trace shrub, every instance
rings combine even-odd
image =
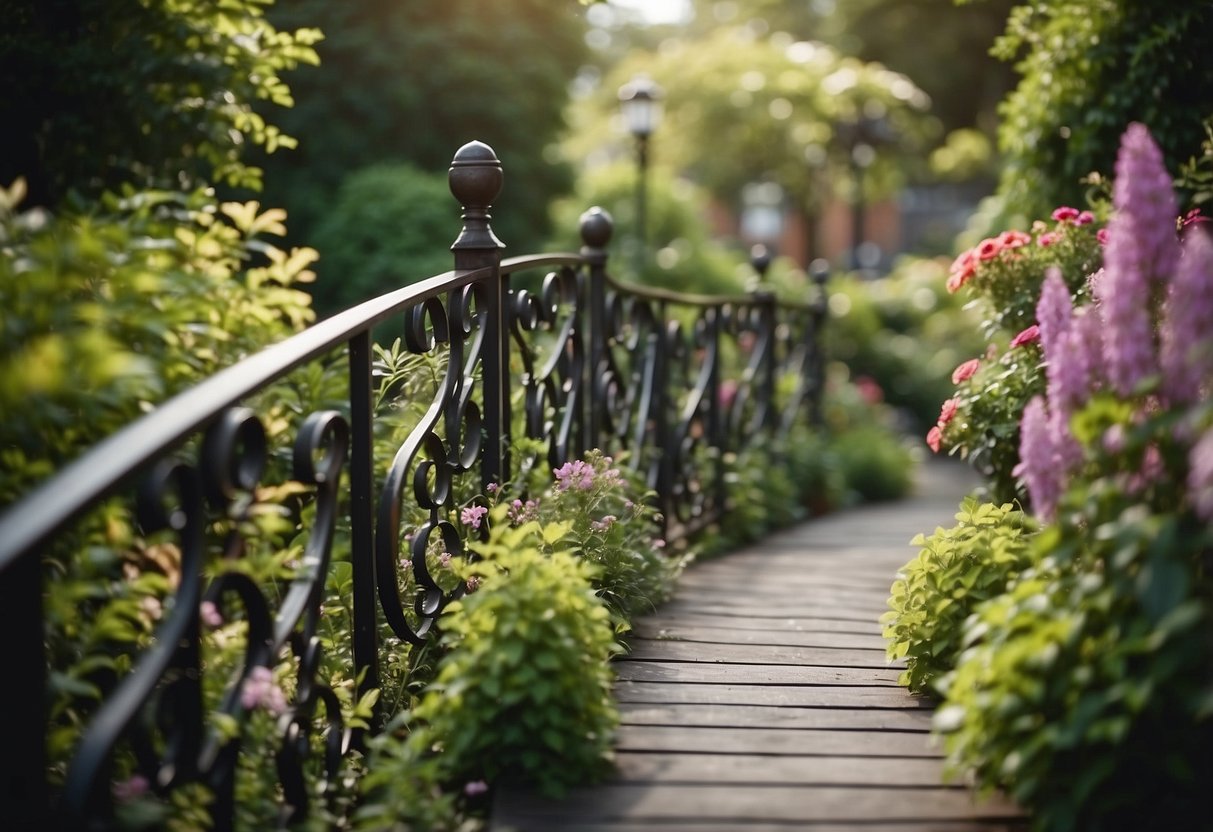
[[[422,724],[409,739],[417,748],[436,753],[451,781],[493,781],[505,774],[530,782],[543,794],[559,795],[571,786],[592,780],[606,769],[611,749],[611,737],[618,718],[611,694],[610,656],[618,650],[606,605],[590,585],[595,566],[564,550],[544,554],[534,543],[535,535],[554,543],[566,530],[531,522],[512,529],[505,522],[506,506],[493,509],[495,522],[489,541],[474,547],[484,559],[466,568],[469,577],[480,579],[478,589],[448,607],[442,620],[448,652],[441,660],[436,681],[412,714]]]
[[[450,195],[446,176],[421,171],[407,164],[384,164],[370,166],[350,174],[342,183],[334,204],[328,208],[318,224],[312,242],[324,254],[317,267],[318,277],[312,292],[319,310],[338,311],[356,303],[452,268],[453,262],[448,249],[457,228],[452,221],[458,209]]]
[[[897,499],[908,493],[912,485],[913,457],[901,438],[887,429],[872,425],[862,425],[834,436],[832,441],[847,488],[863,501],[877,501]]]
[[[917,535],[911,544],[922,547],[918,555],[900,570],[888,603],[891,609],[882,616],[883,636],[889,640],[888,655],[891,660],[905,659],[906,669],[898,680],[915,692],[932,691],[936,678],[953,669],[960,653],[964,623],[982,601],[1001,595],[1027,565],[1033,522],[1009,504],[979,504],[975,498],[965,498],[956,517],[958,524],[950,529],[938,528],[932,536]]]

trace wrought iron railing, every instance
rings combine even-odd
[[[490,147],[474,141],[457,151],[450,170],[450,189],[463,207],[463,229],[452,246],[455,269],[362,303],[211,376],[99,444],[0,516],[0,630],[6,637],[8,740],[1,751],[4,815],[12,824],[104,829],[112,822],[111,761],[119,743],[133,751],[139,769],[162,795],[186,783],[203,783],[215,796],[210,810],[215,829],[231,827],[240,732],[216,732],[204,713],[199,610],[207,601],[242,610],[248,629],[243,664],[225,685],[218,709],[242,725],[241,684],[289,649],[299,664],[294,700],[279,722],[278,778],[289,818],[308,812],[303,761],[321,709],[326,719],[323,767],[332,772],[352,741],[332,691],[318,674],[320,643],[316,631],[337,533],[352,569],[353,641],[349,660],[362,691],[379,685],[381,624],[405,643],[420,644],[458,589],[444,589],[426,568],[430,540],[457,555],[464,548],[452,519],[460,489],[483,493],[535,463],[557,466],[595,447],[622,455],[655,492],[668,538],[683,537],[719,520],[727,507],[724,459],[760,436],[776,437],[815,417],[823,377],[817,334],[824,317],[820,273],[813,302],[789,305],[762,291],[734,297],[695,296],[619,284],[606,273],[612,219],[596,208],[581,216],[581,252],[506,258],[490,226],[489,208],[502,186],[502,167]],[[48,674],[42,607],[46,554],[91,508],[133,490],[142,536],[166,535],[180,552],[180,577],[153,640],[92,714],[53,798],[45,775]],[[305,549],[275,608],[259,586],[231,564],[243,555],[253,495],[268,470],[311,491]],[[401,321],[406,352],[441,355],[436,394],[388,460],[376,457],[374,327]],[[347,362],[347,401],[300,416],[288,466],[279,465],[255,407],[258,394],[307,364]],[[401,597],[400,563],[407,561],[416,597]],[[530,459],[517,450],[520,436],[533,439]],[[538,289],[519,285],[542,275]]]

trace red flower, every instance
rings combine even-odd
[[[977,265],[973,250],[967,250],[956,258],[950,268],[950,272],[946,287],[949,293],[954,293],[969,281],[975,273]]]
[[[976,250],[978,259],[985,261],[990,260],[997,256],[1002,250],[1002,244],[996,239],[984,239],[978,246]]]
[[[1081,226],[1094,222],[1094,215],[1089,211],[1085,210],[1080,212],[1074,221],[1076,225]]]
[[[975,374],[979,367],[980,363],[979,359],[972,359],[963,363],[956,368],[952,374],[951,379],[954,384],[958,384],[970,378]]]
[[[996,241],[1005,249],[1012,249],[1021,247],[1031,242],[1031,236],[1024,232],[1016,230],[1010,230],[1002,233]]]
[[[958,403],[955,398],[951,398],[943,402],[937,425],[941,428],[947,425],[954,417],[958,409]]]
[[[1013,348],[1038,341],[1040,336],[1039,327],[1035,324],[1022,331],[1014,337],[1010,343],[1010,347]]]
[[[1081,214],[1077,209],[1066,206],[1061,206],[1054,210],[1052,214],[1052,218],[1057,221],[1063,223],[1077,220]]]
[[[942,430],[937,426],[931,428],[926,437],[926,442],[933,452],[938,453],[940,450],[942,438]]]
[[[1108,229],[1106,228],[1101,228],[1096,233],[1096,238],[1100,245],[1103,246],[1107,244],[1109,238]]]

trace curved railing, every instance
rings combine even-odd
[[[303,779],[308,737],[322,714],[327,725],[323,766],[331,775],[353,740],[333,692],[317,673],[321,656],[317,627],[337,533],[347,529],[354,631],[350,661],[362,692],[379,686],[381,624],[402,641],[420,645],[457,589],[444,589],[426,566],[431,541],[457,556],[464,546],[451,517],[468,493],[483,494],[533,465],[558,466],[595,447],[616,454],[642,474],[657,498],[668,538],[682,537],[719,520],[727,508],[723,460],[760,435],[775,436],[814,416],[822,383],[817,334],[825,313],[820,288],[812,304],[787,304],[764,292],[728,297],[687,295],[617,283],[606,272],[611,218],[596,208],[582,216],[580,252],[503,259],[487,213],[502,184],[501,165],[488,146],[473,141],[456,154],[450,172],[450,188],[463,207],[463,228],[452,247],[455,269],[353,307],[206,379],[94,447],[0,516],[0,620],[10,653],[9,714],[20,715],[1,754],[5,812],[13,823],[106,828],[111,821],[110,765],[119,743],[133,749],[139,768],[161,794],[189,782],[210,788],[215,829],[231,827],[240,736],[213,730],[203,712],[200,610],[205,601],[241,611],[249,626],[244,662],[225,686],[220,708],[238,726],[246,716],[239,692],[246,681],[289,650],[298,662],[295,698],[279,721],[278,777],[292,817],[308,812],[309,795]],[[43,645],[43,558],[77,520],[108,498],[134,489],[141,534],[165,536],[180,553],[180,578],[151,644],[93,713],[73,754],[54,812],[44,777],[48,664]],[[244,555],[253,497],[270,471],[308,491],[310,525],[294,577],[273,602],[234,563]],[[436,393],[388,460],[377,456],[372,329],[393,321],[403,322],[403,349],[413,355],[439,354]],[[347,400],[299,416],[287,463],[270,448],[265,419],[254,411],[258,394],[312,362],[347,362]],[[410,593],[402,593],[401,564],[410,571]]]

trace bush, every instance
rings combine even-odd
[[[888,655],[891,660],[905,659],[906,667],[898,681],[917,693],[932,690],[937,677],[953,669],[961,650],[964,623],[981,602],[1000,595],[1029,564],[1029,545],[1034,524],[1021,512],[1009,505],[979,504],[975,498],[965,498],[956,517],[959,524],[949,529],[938,528],[932,536],[917,535],[911,544],[922,547],[917,557],[900,569],[888,603],[891,609],[882,616],[883,636],[889,640]]]
[[[866,425],[833,436],[832,443],[848,490],[864,501],[880,501],[900,498],[911,490],[914,466],[912,454],[898,435],[878,426]]]
[[[504,523],[506,506],[497,506],[489,542],[474,547],[484,559],[466,568],[469,576],[481,579],[477,590],[449,606],[443,620],[447,653],[441,660],[435,684],[428,690],[412,715],[423,724],[409,739],[419,749],[436,752],[451,781],[494,781],[504,774],[530,782],[543,794],[559,795],[571,786],[589,781],[605,772],[610,757],[612,732],[619,719],[611,695],[610,655],[618,651],[608,610],[590,584],[595,567],[566,550],[543,554],[534,543],[535,534],[554,543],[565,529],[531,522],[514,529]]]
[[[323,253],[313,291],[317,308],[325,312],[339,311],[356,303],[453,268],[449,247],[457,232],[458,205],[451,196],[445,175],[424,172],[405,164],[377,164],[352,173],[342,183],[335,202],[318,223],[312,242]]]

